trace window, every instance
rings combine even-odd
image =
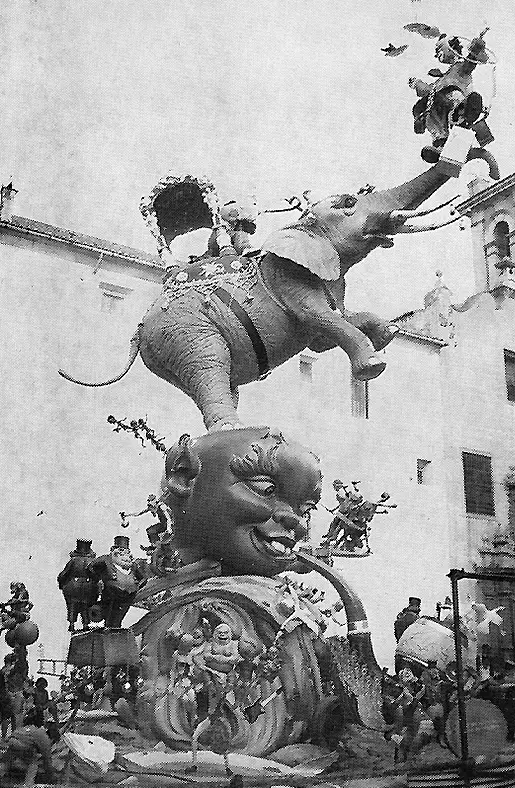
[[[309,357],[305,356],[301,356],[299,362],[299,371],[300,377],[302,382],[307,383],[312,383],[313,360]]]
[[[361,381],[357,380],[353,377],[351,377],[351,415],[354,417],[368,419],[369,417],[369,396],[368,381]]]
[[[510,258],[510,232],[508,223],[505,221],[499,221],[494,228],[493,237],[494,242],[500,261],[506,258]]]
[[[101,302],[100,307],[102,312],[111,313],[118,309],[121,305],[126,296],[132,292],[130,288],[120,286],[112,283],[104,282],[100,282],[99,287],[101,291]]]
[[[417,484],[428,484],[431,466],[431,461],[423,459],[417,459]]]
[[[122,301],[124,296],[108,292],[102,292],[101,309],[102,312],[111,312],[115,311]]]
[[[490,516],[495,515],[491,460],[492,457],[469,452],[462,452],[466,513]]]
[[[515,402],[515,352],[505,349],[504,352],[505,370],[505,374],[507,393],[507,397],[510,402]]]

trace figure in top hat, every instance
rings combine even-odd
[[[394,633],[396,641],[398,642],[405,630],[419,618],[421,607],[421,599],[417,597],[409,597],[408,606],[402,609],[397,616],[394,625]]]
[[[102,589],[100,602],[106,628],[121,628],[122,621],[135,598],[138,590],[146,581],[147,574],[145,561],[141,559],[134,559],[130,551],[129,538],[125,536],[116,536],[109,554],[100,556],[92,561],[88,566],[88,572],[94,581],[102,581]]]
[[[64,596],[67,608],[67,616],[69,624],[68,630],[73,632],[80,614],[83,629],[87,628],[90,622],[90,608],[96,602],[98,595],[98,584],[87,571],[87,567],[97,554],[91,549],[92,540],[77,539],[76,548],[70,552],[70,559],[57,577],[57,583]]]

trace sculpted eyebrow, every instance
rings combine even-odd
[[[273,477],[277,474],[278,469],[277,464],[276,454],[280,444],[279,443],[265,450],[261,444],[251,444],[251,451],[242,457],[234,455],[229,462],[229,466],[233,474],[241,479],[246,479],[258,475],[265,475]]]

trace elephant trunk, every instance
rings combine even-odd
[[[375,212],[389,214],[393,211],[406,210],[412,210],[417,208],[450,179],[442,163],[438,162],[437,164],[413,179],[397,187],[377,192],[373,192],[360,198],[360,203],[370,205],[370,210]]]
[[[324,562],[301,549],[295,552],[299,560],[312,570],[317,572],[330,582],[337,592],[344,606],[347,619],[348,635],[349,643],[354,653],[358,655],[368,667],[372,675],[379,675],[381,671],[374,654],[371,639],[371,635],[364,607],[359,597],[338,572]]]
[[[386,212],[390,214],[382,230],[388,234],[407,232],[417,232],[438,229],[457,219],[444,219],[422,227],[404,226],[406,220],[425,216],[448,205],[452,200],[447,201],[431,209],[417,210],[419,206],[440,188],[449,178],[444,162],[439,162],[430,169],[408,182],[398,187],[368,195],[371,210],[381,213]],[[499,179],[500,175],[497,163],[490,152],[477,148],[472,148],[467,155],[467,161],[479,158],[483,159],[488,164],[490,177],[495,180]]]

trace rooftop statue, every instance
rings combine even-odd
[[[171,268],[162,291],[143,318],[133,338],[126,370],[109,381],[84,385],[106,385],[120,379],[127,372],[139,352],[146,367],[190,396],[202,413],[208,431],[241,426],[237,411],[239,386],[265,377],[269,372],[308,347],[316,353],[340,346],[349,355],[353,376],[366,381],[382,373],[387,363],[379,353],[394,337],[397,327],[369,312],[352,313],[344,307],[345,273],[377,247],[392,247],[394,233],[419,231],[407,221],[419,215],[417,208],[447,181],[449,176],[441,162],[411,181],[392,189],[358,194],[337,194],[311,204],[296,222],[274,233],[265,241],[260,258],[238,254],[230,217],[222,220],[213,186],[190,176],[184,178],[170,177],[162,192],[170,199],[154,216],[156,223],[160,221],[167,240],[194,227],[216,227],[220,257],[202,257],[191,263]],[[61,370],[60,374],[73,382],[82,383]]]

